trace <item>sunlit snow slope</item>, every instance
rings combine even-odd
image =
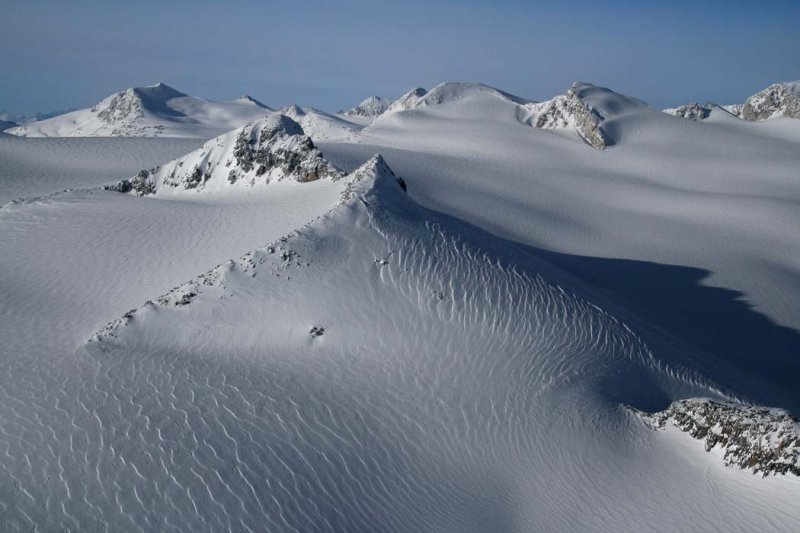
[[[374,151],[384,153],[394,170],[414,184],[408,193],[423,205],[442,211],[506,238],[552,252],[548,259],[624,299],[631,309],[700,349],[695,358],[701,370],[718,375],[729,371],[729,383],[760,402],[800,409],[797,385],[800,372],[800,300],[800,234],[797,230],[800,200],[800,120],[780,118],[757,122],[709,119],[699,122],[669,116],[637,100],[606,89],[582,84],[579,95],[613,143],[603,150],[592,149],[566,119],[564,128],[538,128],[529,120],[530,104],[520,104],[487,91],[451,91],[448,102],[384,114],[362,131],[359,143],[319,143],[322,150],[340,169],[354,168]]]
[[[117,485],[75,480],[65,473],[64,490],[91,493],[92,509],[66,498],[65,509],[75,527],[86,528],[113,517],[112,528],[159,528],[175,523],[190,529],[527,531],[533,529],[661,530],[665,527],[781,529],[799,518],[792,504],[800,486],[791,478],[757,478],[743,471],[728,469],[684,438],[676,448],[621,407],[621,402],[652,408],[677,395],[715,393],[698,379],[658,360],[624,323],[580,295],[559,273],[522,249],[460,222],[419,208],[409,199],[383,159],[372,159],[349,177],[340,206],[308,226],[183,285],[101,329],[80,352],[82,373],[81,404],[93,406],[69,431],[85,435],[86,453],[69,459],[64,470],[116,471]]]

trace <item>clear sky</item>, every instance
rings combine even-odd
[[[280,1],[138,0],[0,0],[0,110],[17,113],[89,106],[106,95],[125,88],[162,81],[187,93],[213,99],[229,99],[247,92],[272,107],[295,103],[333,110],[349,107],[372,93],[394,98],[414,86],[430,87],[442,81],[479,81],[527,98],[544,99],[563,91],[572,81],[580,80],[606,86],[661,107],[694,101],[737,102],[774,81],[800,79],[800,0],[722,1],[604,1],[438,0],[357,1],[286,0]]]

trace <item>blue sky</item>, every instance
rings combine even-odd
[[[601,84],[642,99],[658,107],[694,101],[737,102],[774,81],[800,79],[800,1],[582,1],[465,0],[335,1],[116,1],[0,0],[0,110],[17,113],[73,107],[84,107],[119,89],[163,81],[187,93],[214,99],[229,99],[246,92],[274,107],[293,102],[333,110],[348,107],[373,94],[395,97],[414,86],[430,87],[442,81],[480,81],[518,95],[538,99],[548,98],[577,80]]]

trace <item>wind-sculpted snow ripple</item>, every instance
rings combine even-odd
[[[596,512],[616,502],[605,496],[609,471],[619,470],[624,483],[642,483],[642,470],[626,466],[633,446],[619,435],[633,434],[627,413],[602,394],[603,380],[648,380],[655,393],[664,394],[672,377],[665,374],[646,346],[616,318],[552,278],[553,271],[523,251],[456,221],[430,213],[413,204],[373,159],[373,179],[353,184],[352,197],[327,215],[282,240],[227,263],[111,323],[86,345],[74,370],[48,380],[60,385],[34,410],[34,420],[3,420],[4,483],[5,523],[13,529],[252,531],[502,531],[600,528],[642,530],[652,526],[637,516],[637,494],[619,514]],[[599,504],[580,511],[583,491],[596,495]],[[674,511],[667,508],[661,518],[674,525]]]

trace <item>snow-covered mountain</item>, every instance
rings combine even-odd
[[[429,91],[412,91],[376,118],[359,118],[292,106],[260,115],[202,144],[196,139],[0,137],[0,444],[0,522],[8,530],[375,531],[796,531],[800,522],[800,428],[794,415],[800,412],[799,214],[800,120],[744,121],[709,103],[679,113],[702,121],[677,119],[610,89],[583,83],[540,103],[479,84],[445,83]],[[750,107],[770,110],[769,97]]]
[[[473,98],[478,95],[488,95],[519,104],[529,103],[531,101],[520,98],[483,84],[477,83],[455,82],[445,82],[428,91],[422,88],[414,88],[393,102],[386,110],[385,114],[461,101],[465,99]]]
[[[143,170],[133,178],[123,181],[114,188],[123,192],[132,192],[139,195],[172,193],[184,191],[227,191],[252,187],[286,179],[302,182],[307,182],[327,178],[336,179],[342,175],[326,161],[299,124],[287,116],[280,114],[271,114],[265,118],[208,141],[199,149],[185,156],[149,170]]]
[[[776,83],[749,97],[744,104],[736,104],[719,106],[709,102],[704,105],[694,103],[664,110],[665,113],[694,120],[703,120],[709,117],[713,108],[720,108],[737,117],[749,121],[759,121],[777,118],[800,118],[800,81]]]
[[[240,98],[232,102],[216,102],[187,95],[162,83],[151,86],[131,88],[105,98],[89,109],[83,109],[32,123],[10,130],[12,134],[29,137],[105,137],[109,136],[209,138],[264,116],[270,109],[249,98],[244,100]]]
[[[342,113],[346,116],[358,118],[375,118],[391,107],[392,101],[378,96],[372,96],[367,98],[351,109]]]

